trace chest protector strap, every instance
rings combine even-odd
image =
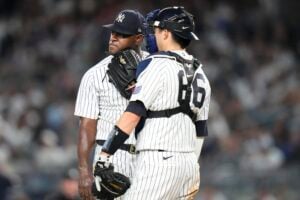
[[[165,52],[162,52],[158,54],[168,55],[176,58],[176,61],[182,64],[184,70],[188,81],[188,85],[179,84],[182,85],[182,89],[186,91],[185,98],[180,97],[178,98],[179,106],[171,109],[167,109],[158,111],[154,111],[148,110],[147,113],[147,117],[145,118],[154,118],[169,117],[176,114],[181,113],[179,112],[186,114],[194,121],[195,121],[196,116],[191,110],[189,105],[191,96],[192,88],[192,82],[194,75],[195,71],[198,67],[199,66],[199,62],[195,59],[191,60],[187,60],[183,58],[177,54],[169,51]],[[191,68],[188,67],[191,63],[193,67]],[[182,79],[179,79],[180,82],[182,82]]]

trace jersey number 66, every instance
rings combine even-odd
[[[202,81],[204,82],[205,80],[202,74],[198,73],[196,73],[195,72],[194,77],[190,87],[189,84],[189,83],[183,81],[185,74],[183,70],[180,70],[178,74],[179,82],[179,93],[178,100],[179,104],[180,104],[188,99],[186,98],[190,98],[190,93],[193,92],[193,97],[192,101],[195,106],[196,107],[200,109],[203,105],[206,93],[205,88],[202,87],[198,85],[198,81]]]

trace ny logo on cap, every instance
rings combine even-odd
[[[125,17],[125,14],[121,13],[117,16],[116,20],[117,22],[122,23]]]

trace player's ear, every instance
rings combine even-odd
[[[162,32],[163,32],[162,35],[164,40],[169,39],[167,38],[171,37],[171,32],[166,29],[163,29]]]
[[[142,34],[139,34],[135,36],[135,44],[137,45],[141,45],[143,41],[144,37]]]

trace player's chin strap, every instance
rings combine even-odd
[[[182,89],[186,91],[186,95],[185,99],[181,99],[181,97],[178,99],[180,106],[176,107],[177,108],[167,109],[158,111],[154,111],[148,110],[147,113],[147,118],[154,118],[169,117],[173,115],[177,114],[181,112],[187,114],[194,122],[196,118],[196,117],[195,113],[190,109],[190,101],[192,89],[191,87],[195,71],[198,67],[200,64],[197,59],[189,60],[187,60],[183,58],[177,54],[169,51],[165,52],[161,52],[158,54],[168,55],[176,58],[176,61],[182,64],[184,71],[185,71],[188,82],[188,84],[186,85],[181,84],[183,88]],[[187,67],[187,65],[189,65],[192,64],[192,68]],[[183,79],[179,79],[180,82]]]

